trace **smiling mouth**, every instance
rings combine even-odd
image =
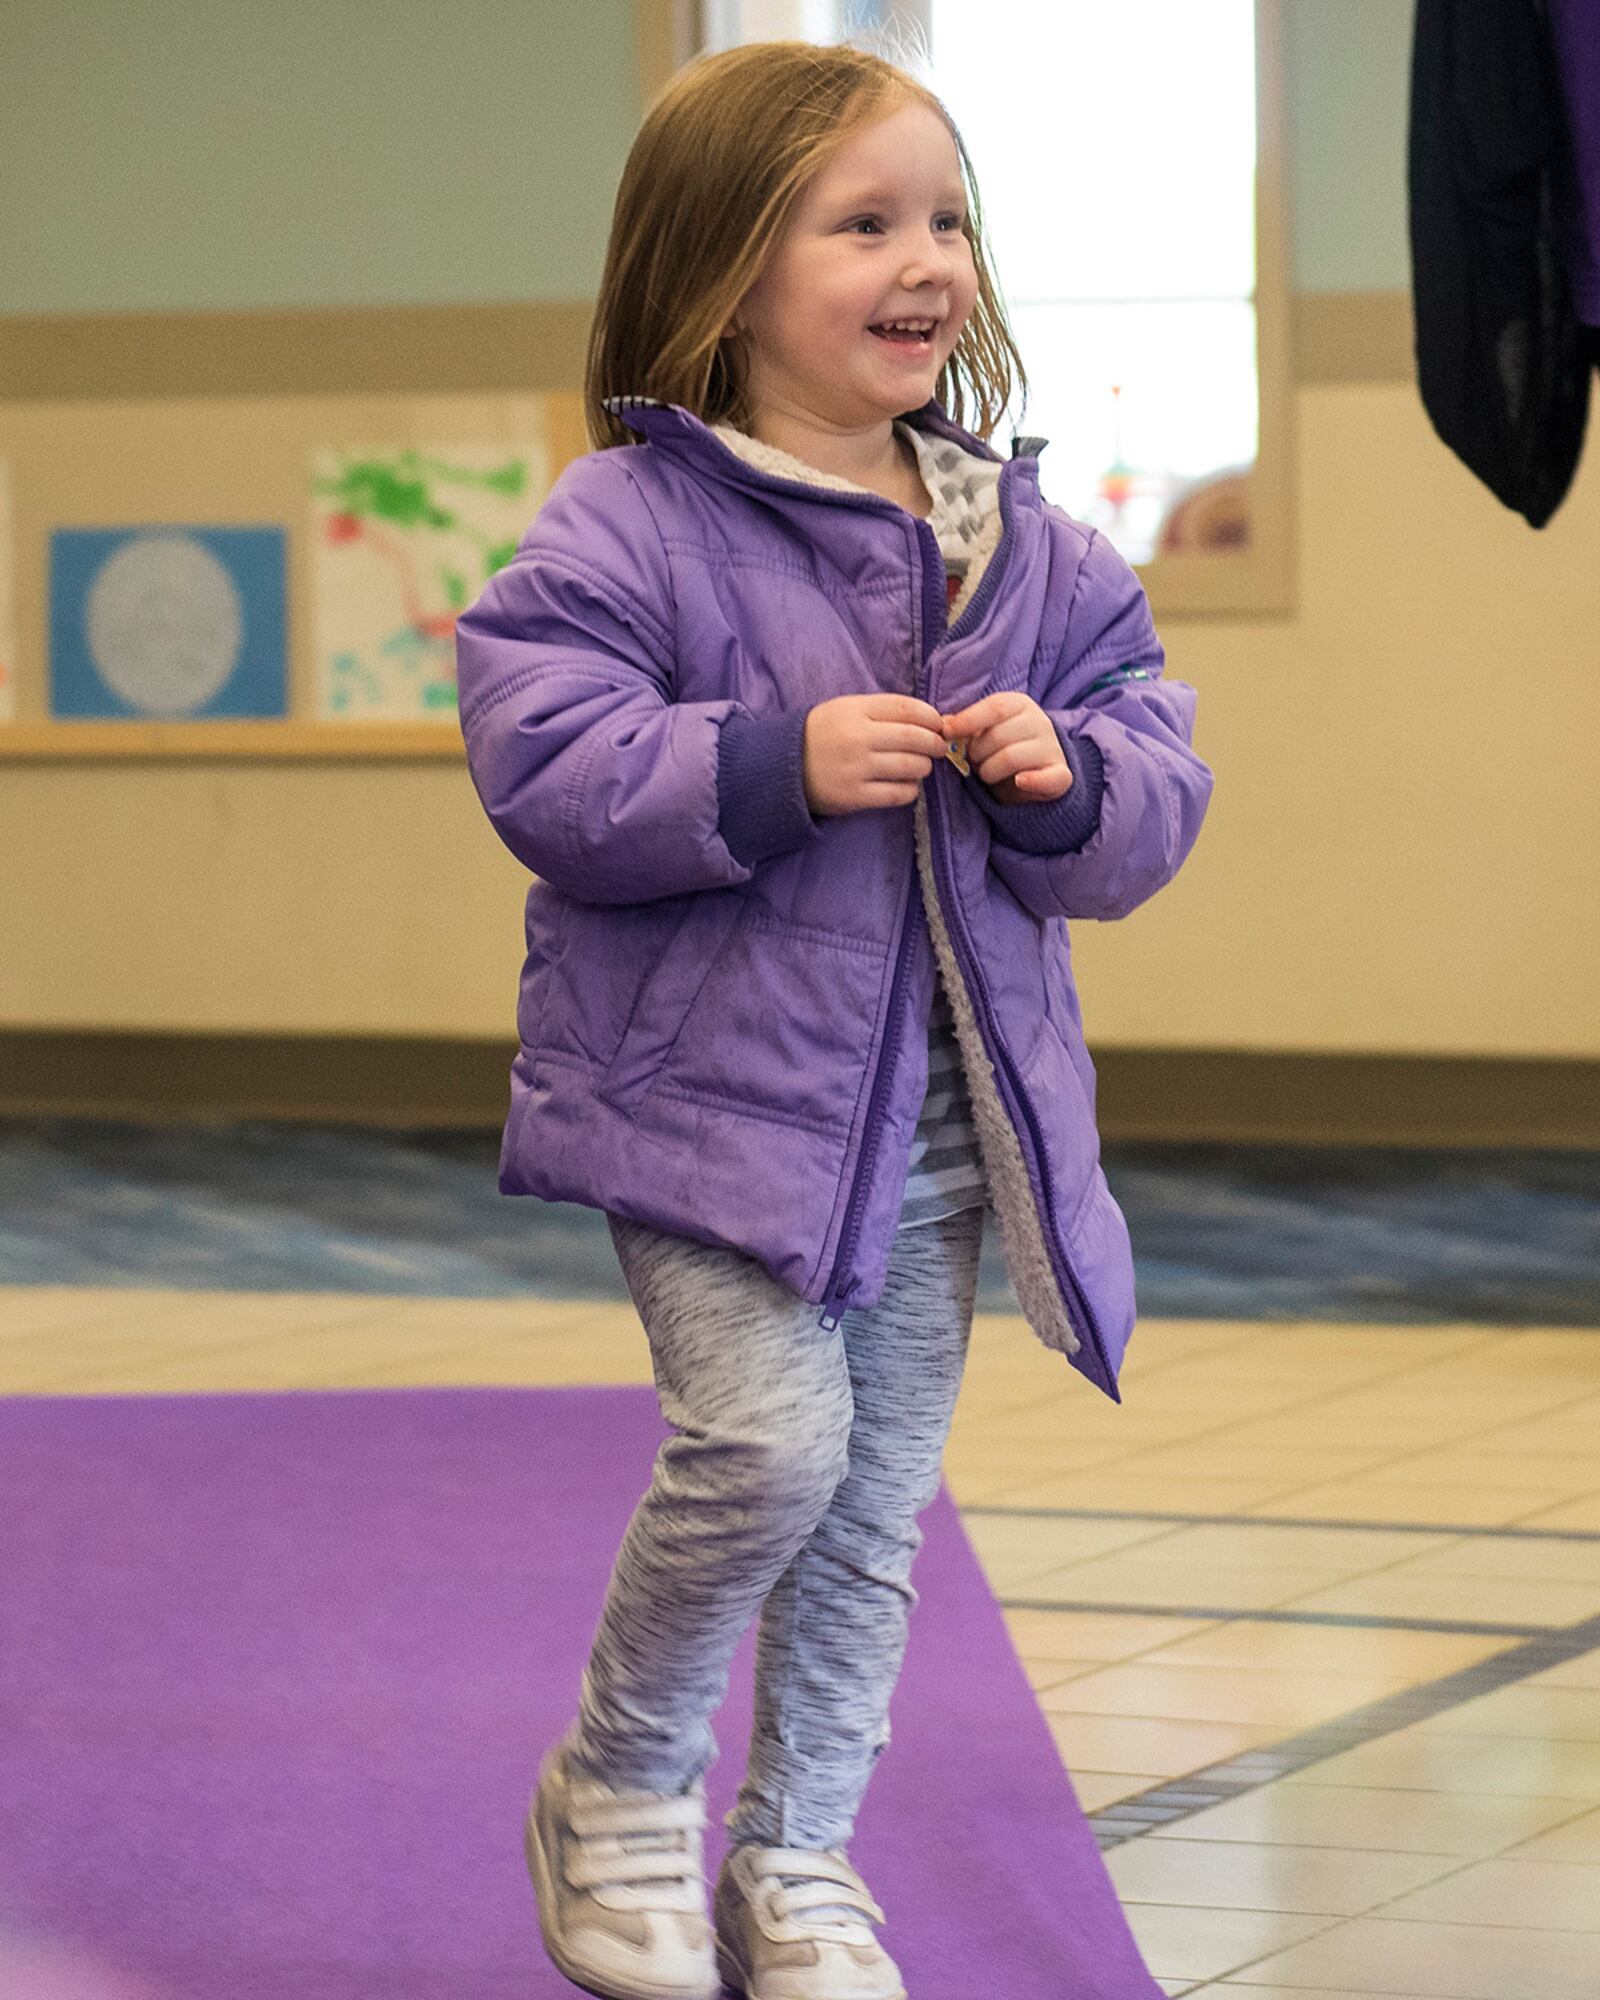
[[[928,348],[931,344],[934,328],[937,322],[913,322],[900,323],[880,323],[869,325],[867,331],[883,341],[911,348]]]

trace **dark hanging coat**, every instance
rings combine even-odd
[[[1568,134],[1544,0],[1418,0],[1412,58],[1409,154],[1409,211],[1419,384],[1424,405],[1439,435],[1503,502],[1539,529],[1552,517],[1568,491],[1582,451],[1590,391],[1589,338],[1577,320],[1559,248],[1557,204],[1567,159]]]

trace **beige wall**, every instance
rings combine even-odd
[[[1219,776],[1211,813],[1194,854],[1172,887],[1121,925],[1074,927],[1092,1045],[1600,1057],[1600,791],[1593,772],[1599,739],[1600,452],[1550,527],[1537,535],[1496,503],[1435,440],[1408,383],[1308,386],[1297,394],[1298,612],[1290,619],[1166,621],[1170,667],[1200,689],[1198,743]],[[507,1036],[520,954],[521,870],[491,834],[461,763],[263,763],[0,763],[0,1026]],[[291,406],[241,405],[232,420],[239,447]],[[76,417],[105,429],[138,421],[129,406],[97,404]],[[386,406],[363,399],[361,431],[373,437]],[[326,409],[299,412],[307,426],[329,422]]]
[[[1122,925],[1075,927],[1087,1023],[1096,1047],[1600,1057],[1600,785],[1600,440],[1555,522],[1537,535],[1491,498],[1435,438],[1406,379],[1404,148],[1409,12],[1391,0],[1285,0],[1285,79],[1299,380],[1295,401],[1297,608],[1289,618],[1162,620],[1173,669],[1200,689],[1198,744],[1219,775],[1208,826],[1175,885]],[[507,436],[506,386],[572,382],[607,219],[665,0],[600,0],[533,10],[482,0],[441,41],[436,8],[389,7],[376,70],[370,34],[302,1],[239,21],[201,50],[176,0],[78,35],[39,0],[0,15],[0,67],[27,81],[0,145],[0,331],[0,455],[12,458],[23,659],[42,658],[43,551],[49,526],[173,517],[301,521],[306,444],[413,436],[418,397],[369,393],[387,386],[460,391],[446,436]],[[520,948],[521,872],[486,826],[461,762],[9,761],[0,756],[0,1029],[91,1028],[509,1037]],[[291,540],[295,673],[306,673],[306,559]],[[471,133],[472,145],[416,148],[419,130]],[[217,152],[216,117],[249,141]]]
[[[1287,621],[1194,623],[1165,629],[1171,668],[1200,689],[1197,743],[1218,774],[1213,804],[1195,851],[1173,885],[1121,926],[1076,928],[1091,1023],[1107,1042],[1325,1051],[1600,1056],[1600,791],[1594,770],[1599,742],[1600,454],[1592,453],[1562,512],[1537,535],[1499,505],[1436,440],[1408,383],[1304,388],[1297,400],[1298,613]]]

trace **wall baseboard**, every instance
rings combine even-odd
[[[1093,1051],[1099,1079],[1098,1106],[1102,1133],[1108,1138],[1370,1146],[1600,1148],[1600,1060],[1197,1049],[1107,1049]]]
[[[1298,1053],[1270,1051],[1097,1048],[1098,1115],[1105,1139],[1327,1145],[1600,1148],[1600,1060]],[[166,1125],[260,1120],[405,1129],[498,1127],[505,1118],[513,1044],[483,1040],[0,1029],[0,1117],[80,1117]]]

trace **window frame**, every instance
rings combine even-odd
[[[1157,617],[1286,615],[1295,609],[1292,359],[1292,301],[1286,132],[1283,0],[1254,0],[1256,75],[1255,295],[1259,428],[1258,456],[1250,477],[1250,543],[1246,549],[1156,556],[1136,566]],[[662,86],[702,45],[708,0],[635,0],[637,57],[642,111]],[[880,25],[891,30],[900,24],[928,39],[931,25],[930,0],[880,0]]]

